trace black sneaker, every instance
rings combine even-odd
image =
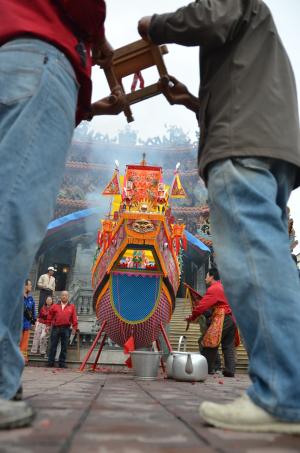
[[[45,365],[48,367],[54,367],[55,366],[54,363],[49,363],[49,362]]]
[[[23,397],[23,391],[22,384],[17,391],[13,398],[11,398],[11,401],[22,401]]]
[[[59,364],[59,368],[67,368],[67,365],[65,364]]]
[[[223,375],[224,377],[228,377],[233,378],[235,376],[234,373],[230,372],[226,370],[223,370]]]

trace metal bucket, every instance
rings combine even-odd
[[[134,351],[130,353],[133,365],[134,377],[138,379],[151,380],[156,379],[158,375],[158,371],[160,363],[160,359],[162,355],[162,352],[150,351]]]

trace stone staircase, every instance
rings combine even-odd
[[[186,299],[182,299],[178,298],[176,301],[176,308],[171,321],[168,327],[168,335],[173,349],[177,349],[179,339],[181,335],[185,335],[187,338],[187,350],[193,352],[199,352],[198,346],[199,328],[199,324],[190,324],[189,330],[185,332],[186,326],[185,318],[191,314],[190,302]],[[240,373],[242,371],[246,372],[248,367],[248,359],[247,354],[243,345],[241,344],[237,349],[237,369]]]

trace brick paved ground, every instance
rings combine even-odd
[[[36,408],[38,414],[32,428],[0,432],[0,453],[7,453],[83,453],[139,453],[220,452],[275,453],[300,451],[300,437],[260,434],[235,433],[207,427],[202,424],[198,412],[199,403],[205,399],[224,401],[232,400],[248,386],[248,377],[240,374],[236,379],[211,377],[204,383],[190,384],[161,379],[154,381],[136,381],[130,374],[106,370],[102,373],[80,373],[74,370],[61,370],[31,367],[24,371],[24,390],[26,400]]]

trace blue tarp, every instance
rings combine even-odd
[[[210,252],[210,251],[209,247],[208,247],[192,234],[186,230],[185,229],[185,233],[187,240],[190,244],[203,251],[211,253]]]
[[[49,223],[47,229],[48,231],[53,229],[58,228],[70,222],[72,222],[78,220],[83,219],[92,215],[99,213],[99,209],[97,208],[91,208],[85,210],[77,211],[67,215],[54,220]]]

